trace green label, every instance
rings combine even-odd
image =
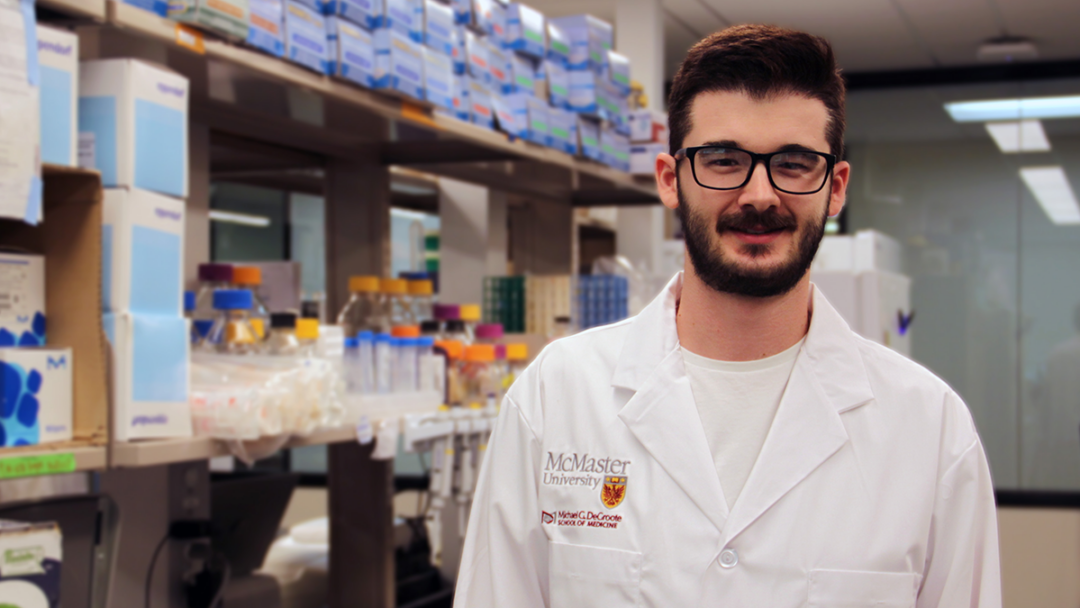
[[[542,34],[531,30],[524,30],[524,37],[527,39],[542,45],[544,42],[544,38]]]
[[[621,74],[614,74],[614,78],[615,82],[623,84],[629,86],[629,80],[628,76]]]
[[[516,82],[520,85],[526,88],[533,88],[534,84],[534,81],[526,76],[518,75],[516,78]]]
[[[568,90],[564,87],[556,85],[552,85],[552,91],[557,95],[564,97],[568,95]]]
[[[602,65],[603,63],[600,53],[596,52],[592,52],[591,54],[591,58],[593,62],[594,62],[598,65]]]
[[[550,132],[555,136],[561,139],[569,139],[569,132],[564,129],[553,127]]]
[[[590,137],[582,137],[583,145],[591,147],[594,147],[598,145],[597,139]]]
[[[570,47],[562,42],[552,40],[550,43],[553,50],[558,53],[564,55],[569,55],[570,51]]]
[[[44,475],[67,473],[76,471],[76,460],[73,453],[58,453],[53,454],[17,457],[12,457],[0,459],[0,479],[8,479]]]
[[[534,120],[532,123],[532,129],[537,132],[547,133],[547,125],[543,122]]]

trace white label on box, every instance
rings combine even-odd
[[[85,169],[97,169],[96,157],[95,133],[91,132],[80,132],[78,135],[78,166]]]

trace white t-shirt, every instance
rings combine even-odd
[[[730,510],[741,492],[760,452],[778,408],[804,339],[782,353],[763,359],[744,362],[730,362],[706,358],[682,348],[685,367],[726,501]]]

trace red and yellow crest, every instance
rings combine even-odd
[[[606,476],[601,491],[601,500],[605,507],[612,509],[618,506],[625,499],[626,491],[627,477],[623,476]]]

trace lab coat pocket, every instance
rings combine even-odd
[[[917,579],[915,573],[904,573],[836,570],[811,570],[809,577],[808,604],[810,608],[915,608]]]
[[[550,546],[550,586],[551,608],[580,608],[590,606],[625,607],[635,607],[640,605],[641,553],[621,550],[552,542]]]

